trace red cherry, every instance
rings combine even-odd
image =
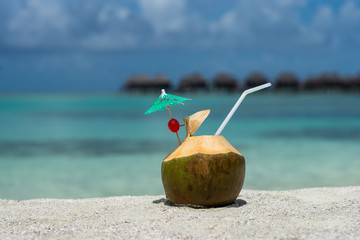
[[[168,127],[170,131],[176,133],[174,132],[178,132],[180,128],[180,124],[179,123],[176,119],[172,118],[168,123]]]

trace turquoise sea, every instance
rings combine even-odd
[[[39,95],[24,94],[22,95],[0,95],[0,199],[65,198],[77,198],[128,195],[149,195],[164,194],[161,181],[160,168],[162,160],[178,143],[175,135],[168,130],[167,125],[170,116],[167,111],[144,115],[145,110],[157,99],[158,95],[101,94]],[[255,93],[247,97],[221,134],[246,157],[246,174],[244,188],[272,190],[360,185],[360,95],[322,94],[293,94]],[[207,95],[184,93],[183,95],[192,99],[184,104],[172,107],[172,114],[179,120],[200,110],[211,108],[210,116],[199,129],[196,135],[213,135],[241,93],[233,94]],[[183,138],[185,129],[181,128],[179,137]]]

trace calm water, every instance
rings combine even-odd
[[[54,198],[72,198],[99,197],[121,195],[148,195],[163,194],[160,171],[161,161],[177,144],[176,136],[167,130],[168,112],[157,112],[147,116],[143,114],[158,97],[154,96],[116,95],[22,95],[0,96],[0,198],[11,199],[23,199],[49,197]],[[222,135],[245,156],[247,166],[244,189],[292,189],[310,187],[360,185],[360,95],[264,95],[254,94],[247,97],[224,130]],[[214,134],[220,124],[237,99],[239,95],[210,95],[183,94],[193,99],[184,104],[171,107],[174,117],[180,119],[197,111],[210,108],[211,112],[208,118],[195,135]],[[180,137],[184,138],[184,129],[180,129]]]

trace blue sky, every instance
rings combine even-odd
[[[303,78],[310,74],[319,74],[325,71],[336,71],[343,75],[354,75],[360,73],[360,2],[353,0],[320,0],[316,1],[304,0],[232,0],[226,1],[214,0],[43,0],[0,0],[0,92],[116,91],[123,83],[125,79],[133,74],[166,74],[176,83],[183,75],[196,71],[201,73],[210,79],[213,75],[221,71],[226,71],[235,75],[241,80],[253,71],[262,71],[272,79],[281,71],[292,71]]]

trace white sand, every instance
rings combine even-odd
[[[194,208],[186,206],[172,206],[161,196],[117,197],[73,200],[39,199],[22,201],[0,200],[0,239],[273,239],[360,239],[360,186],[355,187],[306,189],[290,191],[255,191],[245,190],[240,193],[238,200],[234,204],[227,207],[215,208]]]

